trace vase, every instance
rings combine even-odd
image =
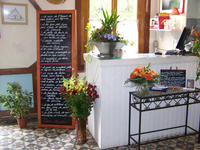
[[[86,138],[86,120],[88,119],[84,118],[85,119],[80,118],[76,118],[76,134],[77,132],[76,143],[78,144],[82,144],[86,143],[87,139]]]
[[[27,126],[27,119],[26,118],[18,119],[17,117],[17,123],[19,128],[26,128]]]
[[[150,89],[150,85],[146,84],[137,84],[136,87],[136,91],[139,96],[143,97],[144,96],[148,96],[150,92],[149,87]]]
[[[104,56],[115,57],[122,57],[118,54],[122,53],[120,52],[121,48],[126,44],[122,42],[94,42],[92,43],[96,46],[100,53],[100,55]]]

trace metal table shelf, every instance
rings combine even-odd
[[[146,134],[156,132],[173,129],[180,128],[185,128],[185,132],[184,134],[186,137],[188,128],[195,132],[199,134],[199,137],[198,142],[200,142],[200,122],[199,125],[199,131],[196,130],[188,125],[188,117],[189,105],[194,104],[200,103],[200,89],[190,90],[175,90],[171,89],[166,92],[157,93],[149,92],[151,93],[147,96],[140,96],[135,92],[129,92],[129,121],[128,144],[130,145],[131,140],[138,144],[138,149],[140,149],[141,141],[141,136],[142,134]],[[154,130],[146,132],[141,132],[142,116],[142,112],[154,111],[154,110],[171,108],[175,107],[179,107],[181,106],[186,106],[185,124],[183,125],[172,127],[156,130]],[[132,108],[137,110],[138,112],[139,110],[139,126],[138,133],[131,134],[131,110]],[[138,142],[134,137],[134,136],[138,136]]]

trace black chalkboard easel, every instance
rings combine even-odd
[[[177,70],[167,69],[161,69],[160,72],[161,79],[160,81],[162,85],[167,86],[172,86],[185,87],[186,83],[186,70],[181,70],[175,69]]]
[[[73,73],[76,69],[77,58],[76,37],[76,17],[75,10],[60,11],[37,11],[37,85],[38,93],[37,91],[38,113],[38,123],[39,127],[44,127],[67,128],[75,128],[75,121],[70,115],[69,109],[66,106],[64,100],[60,97],[58,92],[59,88],[63,85],[63,77],[69,79]]]

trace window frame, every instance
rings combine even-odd
[[[77,43],[78,55],[77,53],[78,60],[77,65],[79,73],[84,71],[84,64],[83,53],[87,52],[86,51],[85,45],[87,44],[87,40],[88,34],[86,29],[85,28],[89,20],[89,11],[90,9],[89,0],[81,0],[77,0],[75,1],[75,5],[77,12]],[[142,0],[137,0],[137,10],[138,30],[138,52],[141,53],[148,53],[149,51],[149,32],[150,14],[150,9],[151,0],[146,0],[140,1]],[[112,6],[111,10],[113,11],[116,9],[117,12],[117,0],[112,0]]]

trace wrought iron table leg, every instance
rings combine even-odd
[[[131,124],[131,94],[129,92],[129,122],[128,135],[128,145],[130,145],[130,132],[131,126],[130,128]]]
[[[142,105],[140,100],[140,105],[139,118],[139,126],[138,139],[138,150],[140,150],[141,138],[141,124],[142,114],[141,109],[142,111]]]
[[[200,117],[199,119],[199,128],[198,139],[198,143],[200,143]]]
[[[186,110],[186,114],[185,127],[185,137],[187,134],[187,130],[188,120],[188,116],[189,102],[189,94],[187,94],[187,101]]]

